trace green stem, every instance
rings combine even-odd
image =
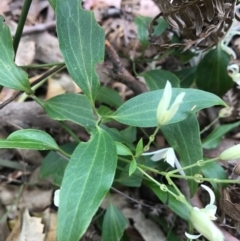
[[[132,60],[132,66],[133,64],[132,70],[133,68],[133,74],[134,72],[135,76],[138,76],[138,74],[136,70],[136,65],[135,60]]]
[[[167,173],[165,172],[161,172],[153,168],[145,166],[146,165],[136,164],[141,168],[147,170],[160,175],[166,176]],[[131,161],[127,159],[122,157],[118,157],[119,160],[129,164],[131,163]]]
[[[19,20],[17,28],[13,42],[13,46],[15,54],[16,55],[19,44],[22,34],[24,26],[30,6],[32,2],[32,0],[25,0],[24,3],[21,14]]]
[[[40,68],[51,67],[55,66],[64,65],[64,62],[54,62],[56,63],[41,64],[36,64],[23,66],[19,66],[20,68],[27,69],[36,69]]]
[[[210,127],[216,123],[219,119],[219,117],[218,117],[214,120],[207,126],[202,130],[201,129],[200,134],[202,134],[206,131],[210,129]]]
[[[59,148],[58,151],[60,153],[64,156],[65,156],[70,159],[71,157],[71,155],[65,152],[63,149]]]
[[[78,137],[69,127],[65,122],[61,121],[59,121],[60,125],[71,135],[76,142],[80,143],[81,141]]]
[[[191,165],[184,167],[180,169],[176,169],[172,171],[168,172],[168,174],[166,175],[172,176],[172,174],[177,173],[181,170],[185,170],[196,166],[203,166],[208,163],[215,161],[219,158],[218,157],[216,158],[211,159],[204,161],[202,160],[198,161],[195,163]]]
[[[143,128],[140,128],[140,129],[147,138],[149,139],[150,136],[148,134]],[[154,141],[151,143],[153,144],[157,147],[158,147],[157,143]]]
[[[153,134],[149,137],[149,141],[147,145],[143,148],[144,151],[148,151],[151,143],[154,141],[156,135],[160,128],[160,126],[158,126],[155,130]]]
[[[44,102],[39,98],[33,94],[32,93],[31,98],[35,101],[43,108],[44,108]]]
[[[148,180],[150,180],[158,186],[159,186],[161,190],[167,192],[173,196],[177,199],[179,198],[178,196],[167,188],[166,185],[160,183],[153,178],[142,169],[139,167],[136,168],[141,172],[147,177],[150,179]]]
[[[208,178],[200,177],[199,180],[200,182],[205,181],[219,183],[240,183],[240,180],[228,180],[224,179],[224,180],[213,178]],[[189,176],[175,175],[174,174],[169,176],[176,178],[180,178],[188,180],[196,180],[196,177],[192,176]]]
[[[31,88],[34,92],[41,86],[46,82],[47,78],[43,80],[35,85]],[[23,102],[27,99],[29,95],[25,93],[24,93],[19,97],[18,101],[19,103]]]

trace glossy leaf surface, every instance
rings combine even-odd
[[[163,93],[163,90],[156,90],[139,95],[129,100],[122,105],[111,117],[112,118],[122,123],[129,125],[140,127],[153,127],[157,126],[157,121],[156,114],[158,105]],[[170,120],[169,124],[178,122],[183,120],[187,118],[191,114],[196,112],[204,108],[207,108],[216,105],[226,105],[225,102],[215,95],[204,91],[192,89],[185,89],[173,88],[173,91],[171,103],[175,100],[176,96],[182,92],[185,92],[186,94],[180,106],[176,115]]]
[[[104,241],[118,241],[120,240],[122,236],[124,231],[128,224],[128,220],[124,217],[120,210],[112,204],[110,204],[106,212],[104,217],[102,230],[103,230],[102,236],[103,240]]]
[[[90,140],[86,143],[80,143],[74,151],[65,171],[64,177],[62,183],[60,195],[60,200],[58,218],[58,228],[57,232],[59,241],[78,241],[85,232],[103,199],[111,187],[115,173],[117,158],[116,147],[112,138],[102,129],[98,128],[92,135]]]
[[[82,1],[76,0],[58,0],[56,3],[56,15],[57,21],[56,25],[60,47],[62,53],[68,70],[73,79],[76,83],[83,91],[92,103],[95,98],[100,85],[95,69],[96,65],[101,62],[103,62],[104,56],[104,42],[105,40],[104,31],[98,24],[95,19],[93,12],[87,11],[82,9],[81,4]]]
[[[222,50],[222,49],[219,43],[218,47],[212,50],[204,56],[204,57],[199,64],[197,68],[196,77],[196,83],[198,87],[200,89],[214,93],[220,96],[224,94],[233,86],[233,82],[227,71],[227,67],[229,63],[230,59],[230,57],[226,52]]]
[[[59,148],[57,144],[53,138],[47,133],[43,131],[39,130],[31,129],[27,129],[23,130],[20,130],[16,131],[9,135],[7,139],[0,139],[0,148],[16,148],[23,149],[42,150],[58,150]]]
[[[48,100],[44,103],[44,109],[46,112],[52,119],[57,120],[68,120],[78,124],[85,127],[86,128],[92,128],[95,126],[96,118],[94,117],[91,105],[88,99],[83,95],[71,93],[67,93],[65,94],[59,95]]]
[[[156,70],[152,70],[141,73],[141,76],[143,76],[150,90],[155,90],[164,89],[167,82],[168,81],[171,83],[172,87],[179,87],[180,82],[177,76],[172,73],[169,71],[158,69]]]
[[[165,126],[164,125],[161,129],[164,135],[171,147],[173,147],[175,151],[179,154],[181,167],[184,167],[195,163],[198,161],[203,159],[202,147],[200,137],[199,127],[197,119],[194,113],[186,119],[180,122]],[[185,174],[189,176],[193,176],[200,173],[200,168],[198,166],[184,170]],[[198,185],[199,184],[192,180],[188,181],[191,195],[192,197],[195,193]]]
[[[24,91],[28,93],[32,93],[29,82],[27,73],[25,72],[14,63],[14,54],[12,37],[9,28],[4,22],[3,18],[0,15],[0,70],[0,85],[13,89]]]

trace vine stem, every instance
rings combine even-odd
[[[36,69],[41,68],[52,67],[61,65],[61,66],[66,64],[63,62],[54,62],[56,63],[41,64],[34,64],[30,65],[20,66],[18,67],[25,69]]]
[[[219,183],[231,183],[235,184],[240,183],[240,180],[232,180],[222,179],[224,180],[213,178],[208,178],[200,177],[188,176],[174,175],[174,174],[170,176],[172,177],[185,179],[188,180],[186,179],[195,180],[197,182],[201,182],[205,181]]]
[[[60,149],[56,150],[64,156],[70,159],[71,157],[72,156],[63,150],[64,149],[58,148]]]
[[[78,137],[69,127],[65,122],[61,121],[59,121],[60,125],[73,137],[76,142],[80,143],[81,141]]]
[[[160,126],[158,126],[155,130],[153,134],[149,137],[149,140],[147,144],[143,149],[143,151],[148,151],[151,143],[154,141],[156,135],[160,128]]]
[[[24,26],[27,16],[28,13],[32,2],[32,0],[25,0],[24,3],[21,14],[19,20],[17,28],[13,42],[13,47],[15,54],[16,55],[19,44],[22,34]]]
[[[150,179],[148,180],[150,180],[160,187],[161,190],[165,192],[168,192],[169,193],[177,199],[178,199],[178,196],[174,193],[168,189],[166,185],[160,183],[153,178],[142,169],[143,168],[137,167],[138,170],[147,177]]]

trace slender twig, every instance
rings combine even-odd
[[[56,26],[56,21],[50,21],[52,22],[42,23],[32,26],[28,26],[24,27],[22,34],[22,36],[28,35],[31,34],[45,31],[49,29],[55,28]]]
[[[113,65],[113,67],[109,72],[108,74],[114,79],[119,81],[124,84],[128,87],[136,94],[140,94],[147,91],[147,89],[145,85],[137,80],[137,79],[133,77],[123,65],[117,53],[109,42],[109,41],[106,40],[105,43],[106,51]]]
[[[141,205],[142,206],[143,206],[147,207],[151,209],[155,209],[161,211],[161,209],[160,209],[155,206],[149,205],[135,199],[124,193],[113,187],[111,187],[111,191],[112,190],[125,197],[133,202],[134,202]]]
[[[16,54],[18,47],[22,34],[24,26],[27,16],[30,6],[32,2],[32,0],[25,0],[24,3],[21,14],[19,20],[16,32],[13,43],[13,46],[15,54]]]
[[[81,141],[78,137],[65,122],[61,121],[59,121],[59,124],[73,137],[76,142],[80,143]]]
[[[63,64],[61,65],[60,65],[46,72],[41,76],[33,82],[32,81],[31,86],[33,86],[37,84],[54,73],[55,73],[65,68],[65,65]],[[1,104],[0,105],[0,109],[1,109],[11,102],[17,98],[23,93],[24,93],[23,91],[19,91],[7,100]]]

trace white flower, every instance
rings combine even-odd
[[[172,95],[172,87],[170,82],[168,81],[167,81],[163,94],[158,106],[157,111],[157,121],[160,126],[166,125],[173,117],[177,112],[181,103],[182,103],[185,93],[180,93],[176,98],[173,104],[169,107],[171,101]]]
[[[240,158],[240,144],[236,145],[235,145],[222,152],[219,157],[221,160],[225,160],[225,161],[229,160],[233,160],[238,159]]]
[[[180,171],[181,175],[185,175],[179,162],[175,154],[174,149],[170,147],[171,148],[166,148],[158,150],[153,152],[144,153],[141,155],[145,156],[149,155],[153,155],[150,159],[155,162],[163,159],[170,165],[173,167],[176,166],[179,170],[180,168],[179,173]]]
[[[237,64],[233,64],[229,66],[228,65],[227,69],[229,73],[229,75],[235,83],[239,85],[240,87],[240,79],[239,66]]]
[[[201,234],[197,235],[193,235],[186,232],[185,233],[186,236],[190,239],[197,239],[202,235],[208,239],[210,241],[224,241],[224,237],[221,231],[212,221],[212,220],[216,220],[216,216],[215,216],[217,208],[214,204],[215,200],[215,196],[212,190],[208,187],[204,185],[200,185],[208,192],[210,196],[210,202],[204,209],[200,209],[196,207],[193,207],[190,213],[190,220],[192,223],[194,227]]]
[[[232,55],[232,56],[235,60],[237,58],[236,54],[233,50],[233,49],[229,47],[229,44],[234,36],[236,35],[240,35],[240,32],[238,30],[239,28],[238,21],[235,19],[234,18],[231,26],[225,36],[221,42],[221,46],[222,50],[226,52],[227,54]]]
[[[57,189],[54,193],[54,205],[58,207],[59,207],[60,192],[60,189]]]

